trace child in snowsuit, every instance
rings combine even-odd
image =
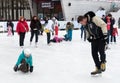
[[[50,40],[50,42],[59,43],[63,41],[64,39],[65,38],[60,38],[56,36],[54,38]]]
[[[113,38],[115,43],[116,43],[116,36],[118,35],[118,31],[116,26],[114,26],[112,36],[111,42],[113,42]]]
[[[69,22],[68,22],[66,26],[66,28],[67,34],[63,37],[65,37],[65,41],[72,41],[72,32],[74,27],[73,23]]]
[[[33,66],[32,61],[32,57],[31,53],[29,49],[27,49],[23,50],[23,51],[20,55],[16,64],[14,67],[14,71],[17,72],[17,71],[21,71],[25,73],[30,72],[28,71],[33,72]]]

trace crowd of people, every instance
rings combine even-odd
[[[91,76],[92,75],[100,74],[106,70],[106,55],[105,51],[109,48],[109,44],[110,44],[114,41],[115,44],[116,42],[116,37],[118,34],[118,26],[115,25],[115,20],[112,14],[104,15],[103,15],[101,19],[100,17],[96,16],[94,12],[90,11],[83,16],[79,16],[77,21],[81,24],[81,29],[80,27],[81,33],[81,40],[83,37],[83,33],[84,35],[84,41],[88,40],[91,43],[92,55],[95,65],[96,69],[95,71],[91,72]],[[43,32],[45,32],[47,36],[46,41],[47,41],[47,45],[51,45],[51,42],[55,43],[59,43],[63,41],[72,41],[72,33],[74,28],[74,24],[71,22],[73,21],[67,22],[66,27],[66,35],[65,33],[64,37],[59,37],[59,25],[58,20],[54,17],[50,19],[51,18],[46,18],[46,20],[41,19],[41,21],[39,20],[37,16],[33,16],[30,23],[30,29],[24,17],[22,16],[21,16],[17,24],[16,31],[18,33],[19,37],[19,45],[22,49],[24,46],[24,41],[26,33],[30,31],[31,32],[30,41],[30,45],[32,45],[32,41],[35,34],[35,47],[39,46],[38,45],[39,35],[43,35]],[[29,51],[29,50],[23,50],[23,51],[18,60],[14,68],[14,71],[21,70],[23,71],[21,65],[18,69],[18,65],[21,63],[25,64],[27,63],[27,66],[25,72],[28,71],[28,65],[29,63],[30,72],[34,71],[33,70],[32,59],[32,57]],[[14,25],[11,20],[7,22],[8,32],[8,36],[10,35],[14,35],[14,31],[13,29]],[[51,33],[53,36],[52,40],[51,38]],[[120,22],[120,18],[118,22],[119,24]],[[27,58],[27,62],[26,59],[23,58]]]

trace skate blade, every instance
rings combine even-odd
[[[101,77],[102,75],[102,73],[98,74],[91,74],[92,77]]]

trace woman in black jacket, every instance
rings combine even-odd
[[[32,44],[32,41],[35,34],[35,44],[37,48],[38,39],[39,31],[42,27],[41,28],[41,24],[37,17],[38,16],[33,16],[33,17],[30,24],[31,32],[30,45]]]

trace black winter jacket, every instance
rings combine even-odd
[[[32,20],[30,24],[31,31],[32,30],[36,29],[39,30],[42,28],[40,21],[38,20],[34,21],[36,20]]]

